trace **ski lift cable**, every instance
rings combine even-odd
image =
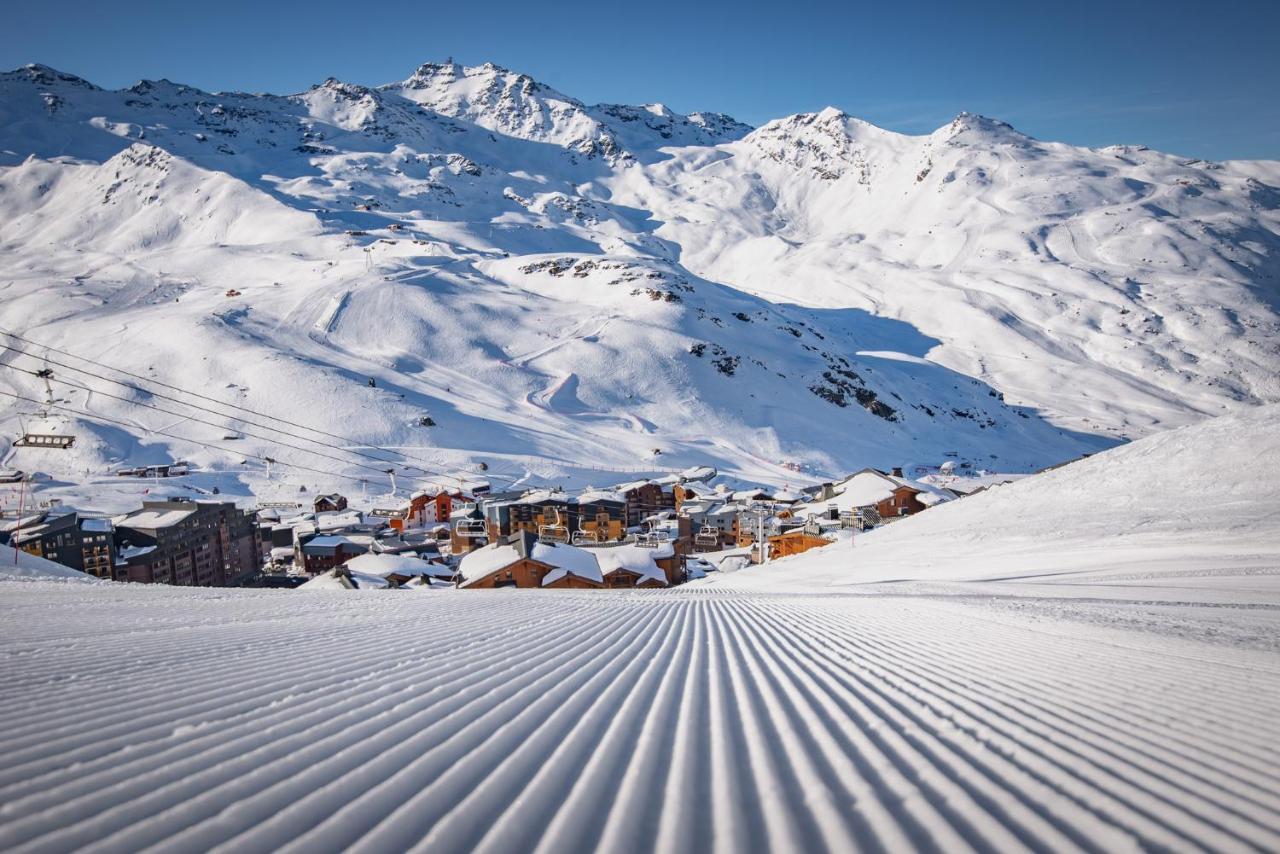
[[[255,426],[278,434],[381,463],[397,464],[404,468],[417,470],[427,475],[458,481],[457,473],[448,473],[418,465],[381,458],[365,452],[336,445],[248,419],[236,414],[220,412],[121,380],[106,376],[29,352],[11,344],[0,343],[1,348],[148,395],[170,401],[182,406]],[[0,328],[0,334],[109,370],[202,399],[230,409],[237,410],[323,435],[366,446],[388,454],[397,452],[284,419],[149,378],[37,342]],[[179,416],[222,429],[225,425],[206,422],[184,413],[175,413],[152,405],[130,400],[65,380],[53,378],[58,382],[136,405]],[[488,473],[483,478],[516,487],[525,481],[525,477],[516,478]],[[332,459],[336,458],[312,450],[295,446],[269,437],[255,436],[266,441],[272,441],[283,446]],[[673,509],[663,505],[646,503],[638,506],[639,510],[660,511]],[[39,372],[28,371],[13,365],[0,363],[3,366],[39,377]],[[588,519],[591,515],[567,510],[567,514]],[[372,469],[357,462],[335,459],[345,464]]]
[[[282,466],[325,476],[358,482],[359,478],[339,474],[294,463],[284,462],[238,449],[232,449],[157,429],[149,429],[149,432],[219,451],[235,457],[245,457]],[[98,421],[128,428],[137,428],[136,424],[55,404],[51,408],[78,416],[91,421]],[[39,403],[40,401],[10,392],[0,390],[0,394],[20,401]]]
[[[193,391],[44,344],[1,328],[0,334],[28,344],[139,380],[231,409],[236,410],[352,444],[362,445],[387,454],[393,454],[397,452],[353,438],[306,425]],[[9,344],[0,344],[4,347],[32,358],[42,359],[60,367],[130,388],[143,393],[166,398],[193,408],[202,408],[197,405],[163,395],[150,389],[135,386],[124,381],[96,374],[90,371],[40,356]],[[384,459],[294,434],[286,434],[347,452],[388,463],[396,463],[434,476],[449,477],[455,476],[431,468],[411,458],[400,464],[395,459]],[[218,412],[212,414],[252,423],[240,416]],[[280,428],[258,423],[257,426],[283,433]],[[518,479],[492,478],[515,484]]]
[[[409,458],[397,461],[301,435],[231,413],[220,412],[124,381],[34,354],[10,344],[0,344],[5,349],[53,364],[68,370],[128,388],[143,394],[171,401],[190,408],[238,421],[298,439],[378,462],[395,464],[433,476],[456,479],[456,475],[426,467]],[[157,380],[146,378],[131,372],[44,345],[0,329],[0,333],[38,347],[43,347],[93,365],[226,407],[343,441],[366,446],[387,454],[396,454],[391,450],[264,413],[232,403],[214,398]],[[520,479],[499,476],[485,476],[489,480],[499,480],[514,486]]]
[[[65,380],[55,378],[53,381],[120,401],[133,406],[141,407],[165,414],[186,418],[191,421],[220,429],[225,429],[224,425],[155,405],[133,400]],[[282,442],[274,438],[242,430],[243,435],[269,442],[284,447],[332,460],[348,466],[354,466],[385,474],[387,470],[368,465],[347,460],[319,451]],[[4,363],[1,367],[33,375],[35,373]]]

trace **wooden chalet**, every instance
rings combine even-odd
[[[824,537],[808,532],[803,528],[797,528],[767,537],[769,545],[769,556],[771,560],[802,553],[811,549],[830,545],[833,541]]]
[[[328,512],[339,512],[347,509],[348,505],[347,499],[343,495],[336,493],[317,495],[312,505],[315,513]]]
[[[589,551],[569,545],[544,543],[533,533],[522,531],[501,543],[494,543],[475,550],[464,557],[458,567],[459,587],[471,589],[489,589],[505,587],[560,589],[599,589],[605,586],[599,564]]]

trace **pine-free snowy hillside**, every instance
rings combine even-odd
[[[1272,603],[1280,587],[1280,406],[1271,405],[1152,436],[1089,458],[955,501],[855,538],[852,549],[848,541],[721,579],[734,586],[845,585],[903,581],[1022,581],[1045,585],[1167,586],[1242,594],[1253,591]]]
[[[1280,265],[1280,166],[1273,162],[1211,163],[1125,145],[1093,150],[1029,139],[1004,123],[966,114],[927,136],[904,136],[830,109],[773,121],[740,140],[714,149],[685,149],[648,170],[623,171],[614,182],[616,199],[652,210],[663,224],[656,234],[682,246],[681,262],[698,274],[772,298],[816,306],[854,307],[907,322],[940,342],[929,358],[1000,388],[1009,400],[1032,405],[1081,430],[1131,436],[1278,397]]]
[[[347,488],[361,476],[386,489],[383,458],[410,478],[429,470],[474,477],[484,464],[497,486],[529,480],[604,482],[610,473],[710,463],[741,478],[778,483],[858,468],[937,461],[949,452],[985,468],[1029,471],[1149,430],[1280,398],[1276,282],[1280,168],[1273,164],[1207,164],[1134,149],[1091,151],[1033,141],[998,123],[966,116],[928,137],[901,137],[831,111],[786,118],[754,130],[716,113],[677,114],[662,106],[588,105],[505,68],[426,63],[404,81],[376,88],[328,80],[298,95],[211,94],[162,79],[111,92],[42,65],[0,74],[0,328],[25,336],[0,354],[0,393],[0,415],[6,441],[24,430],[76,433],[72,451],[8,449],[5,466],[52,474],[52,490],[129,465],[187,458],[202,472],[191,482],[232,493]],[[280,436],[223,413],[200,413],[73,370],[87,367],[66,352],[138,375],[321,430],[329,457],[280,445]],[[59,417],[35,423],[45,366],[53,368]],[[350,446],[376,451],[377,463],[346,464]],[[263,458],[321,471],[277,467],[269,487]]]

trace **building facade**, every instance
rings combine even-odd
[[[183,498],[144,501],[142,509],[119,519],[116,525],[117,573],[119,580],[187,586],[224,586],[241,576],[256,572],[260,567],[260,545],[258,529],[252,512],[240,510],[234,503],[197,501]]]

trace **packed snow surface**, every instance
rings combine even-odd
[[[1271,643],[1280,627],[1274,608],[1205,608],[1186,591],[1155,591],[1144,604],[1105,599],[1100,586],[1048,613],[1014,608],[1007,598],[692,592],[205,591],[13,583],[0,598],[5,676],[0,691],[0,845],[7,850],[167,850],[696,851],[1168,849],[1274,850],[1280,843],[1280,664]],[[1214,636],[1221,623],[1253,627],[1255,637]],[[1202,637],[1166,634],[1172,620],[1202,628]],[[1098,610],[1116,619],[1098,626]]]

